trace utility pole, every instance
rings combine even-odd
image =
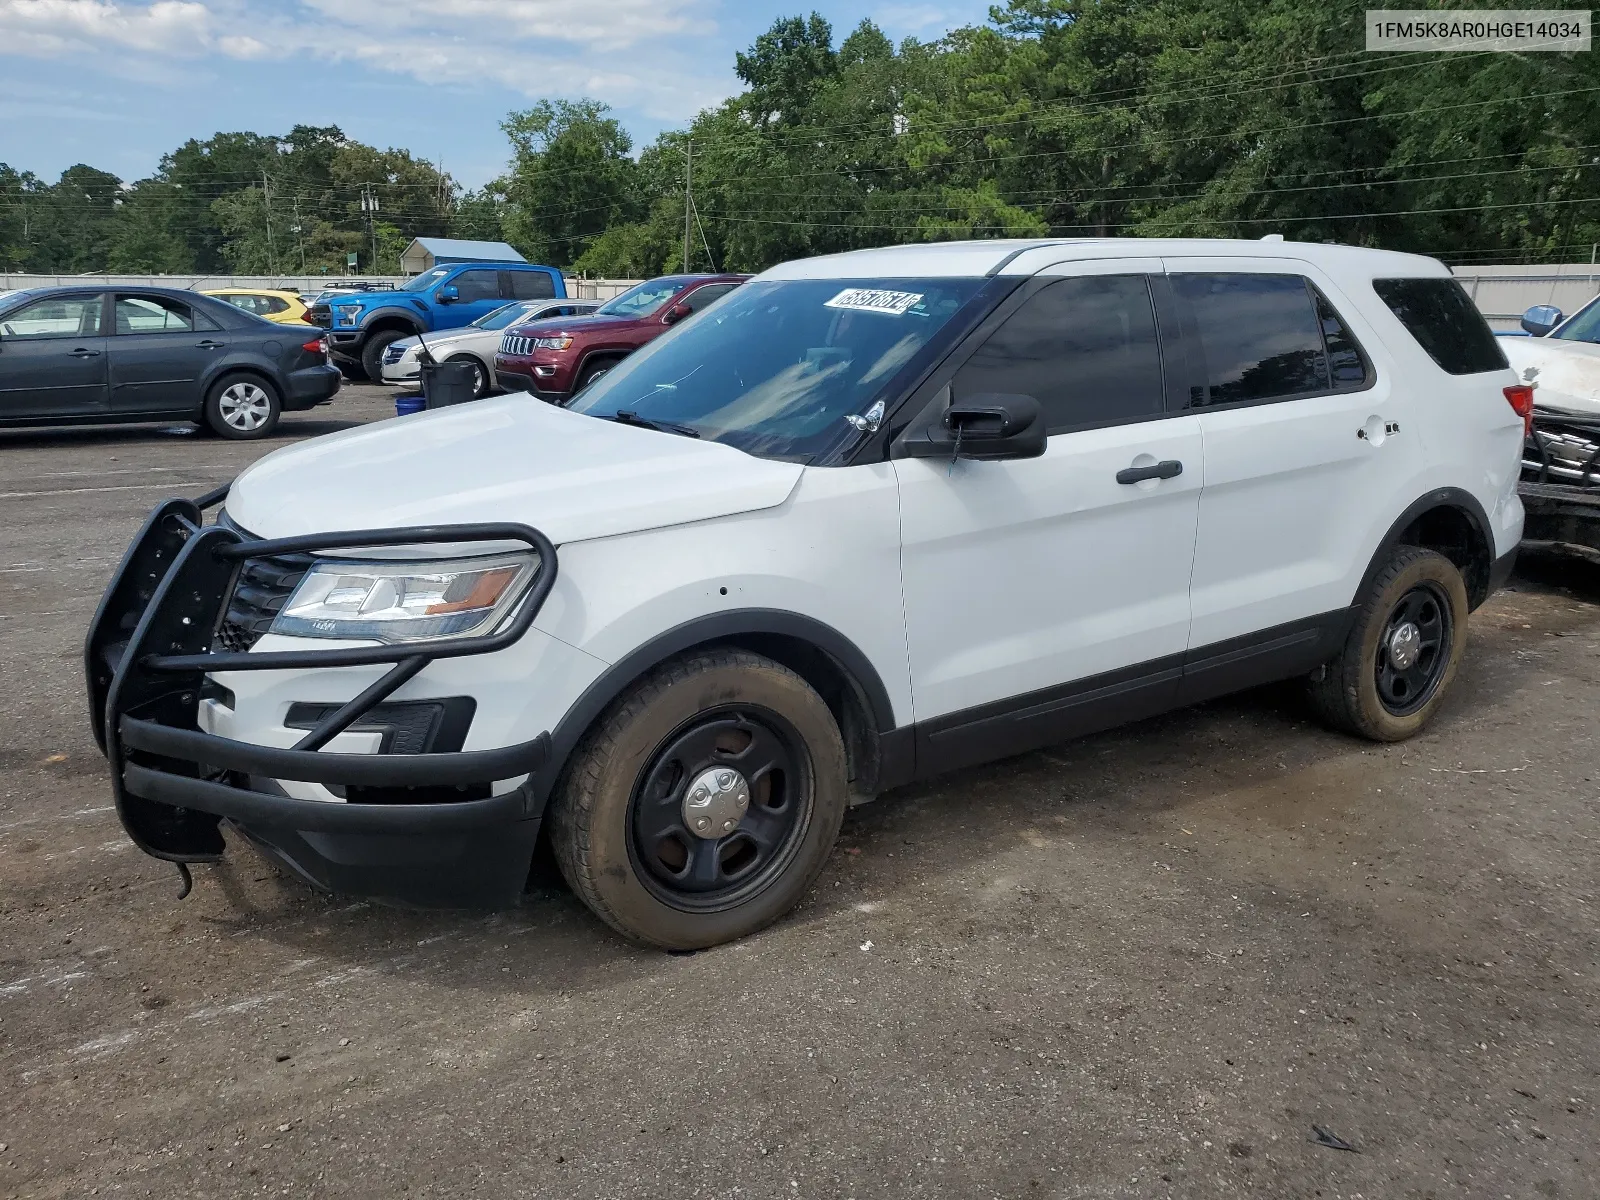
[[[363,184],[362,210],[366,213],[372,254],[370,266],[370,273],[377,274],[377,247],[375,229],[374,216],[379,210],[379,202],[371,184]]]
[[[267,241],[269,256],[269,269],[273,274],[277,274],[277,265],[273,238],[270,205],[270,191],[269,178],[267,172],[263,170],[263,191]]]
[[[293,199],[294,223],[291,228],[295,235],[302,269],[302,275],[306,274],[306,262],[301,223],[298,212],[298,192]]]
[[[683,250],[683,270],[686,274],[690,268],[690,259],[692,244],[693,196],[692,189],[692,136],[686,142],[686,165],[685,224]]]

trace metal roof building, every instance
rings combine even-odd
[[[401,270],[408,275],[417,275],[438,265],[461,262],[526,262],[525,257],[506,243],[429,237],[413,239],[400,257]]]

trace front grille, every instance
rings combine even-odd
[[[382,361],[383,365],[393,365],[399,362],[404,356],[408,347],[397,343],[386,348]]]
[[[532,353],[533,347],[533,338],[512,333],[504,336],[501,343],[499,353],[503,355],[514,357],[524,357]]]
[[[1600,430],[1593,421],[1552,419],[1541,415],[1536,418],[1533,432],[1525,444],[1522,466],[1524,479],[1533,482],[1567,483],[1588,486],[1600,486]]]
[[[275,618],[315,560],[311,554],[290,554],[280,556],[248,559],[243,562],[213,643],[213,651],[248,652],[268,630]],[[227,518],[225,513],[219,516],[219,524],[227,525],[243,535],[247,541],[255,539]]]
[[[331,308],[326,302],[313,304],[309,311],[308,318],[312,324],[328,329],[332,329],[332,319]]]

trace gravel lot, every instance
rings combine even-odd
[[[241,847],[222,866],[197,868],[194,895],[178,903],[175,871],[136,852],[121,833],[85,719],[79,658],[82,635],[106,579],[148,509],[168,494],[199,494],[264,452],[172,427],[0,433],[0,1195],[440,1197],[1592,1197],[1600,1161],[1600,990],[1597,986],[1600,573],[1575,564],[1534,563],[1473,620],[1470,656],[1438,723],[1410,745],[1377,749],[1310,725],[1289,688],[1250,694],[892,794],[850,816],[836,857],[802,910],[754,940],[690,956],[648,954],[619,941],[548,877],[519,910],[499,915],[411,913],[314,895]],[[273,446],[390,413],[387,393],[360,386],[318,412],[287,417]],[[1318,1125],[1360,1153],[1315,1144]]]

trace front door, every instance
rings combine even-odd
[[[94,415],[105,411],[107,374],[106,341],[102,327],[104,296],[100,293],[54,295],[26,304],[0,319],[0,420],[16,418],[44,418]]]
[[[1377,543],[1388,523],[1414,499],[1422,464],[1419,429],[1372,354],[1382,354],[1382,344],[1331,282],[1307,263],[1281,259],[1174,259],[1165,262],[1187,331],[1190,354],[1189,409],[1199,420],[1206,447],[1206,486],[1200,500],[1193,584],[1193,658],[1235,639],[1261,639],[1279,659],[1278,675],[1298,666],[1295,638],[1314,661],[1320,653],[1317,622],[1350,604],[1366,563],[1364,547]],[[1220,675],[1216,688],[1195,680],[1187,700],[1233,685]]]
[[[197,308],[175,298],[154,294],[118,293],[114,303],[114,335],[110,340],[111,411],[118,414],[197,414],[201,401],[201,386],[213,363],[220,360],[227,347],[227,334]]]
[[[901,495],[904,595],[920,772],[991,758],[1161,710],[1173,703],[1189,634],[1189,582],[1204,465],[1198,417],[1169,413],[1151,281],[1159,262],[1076,264],[1074,277],[1030,281],[1021,300],[950,379],[950,395],[956,401],[983,393],[1029,394],[1040,403],[1051,434],[1042,458],[992,462],[896,459]]]
[[[500,270],[485,268],[474,268],[460,272],[448,282],[457,289],[458,299],[441,307],[441,327],[450,328],[468,325],[491,312],[510,299],[501,295]]]

